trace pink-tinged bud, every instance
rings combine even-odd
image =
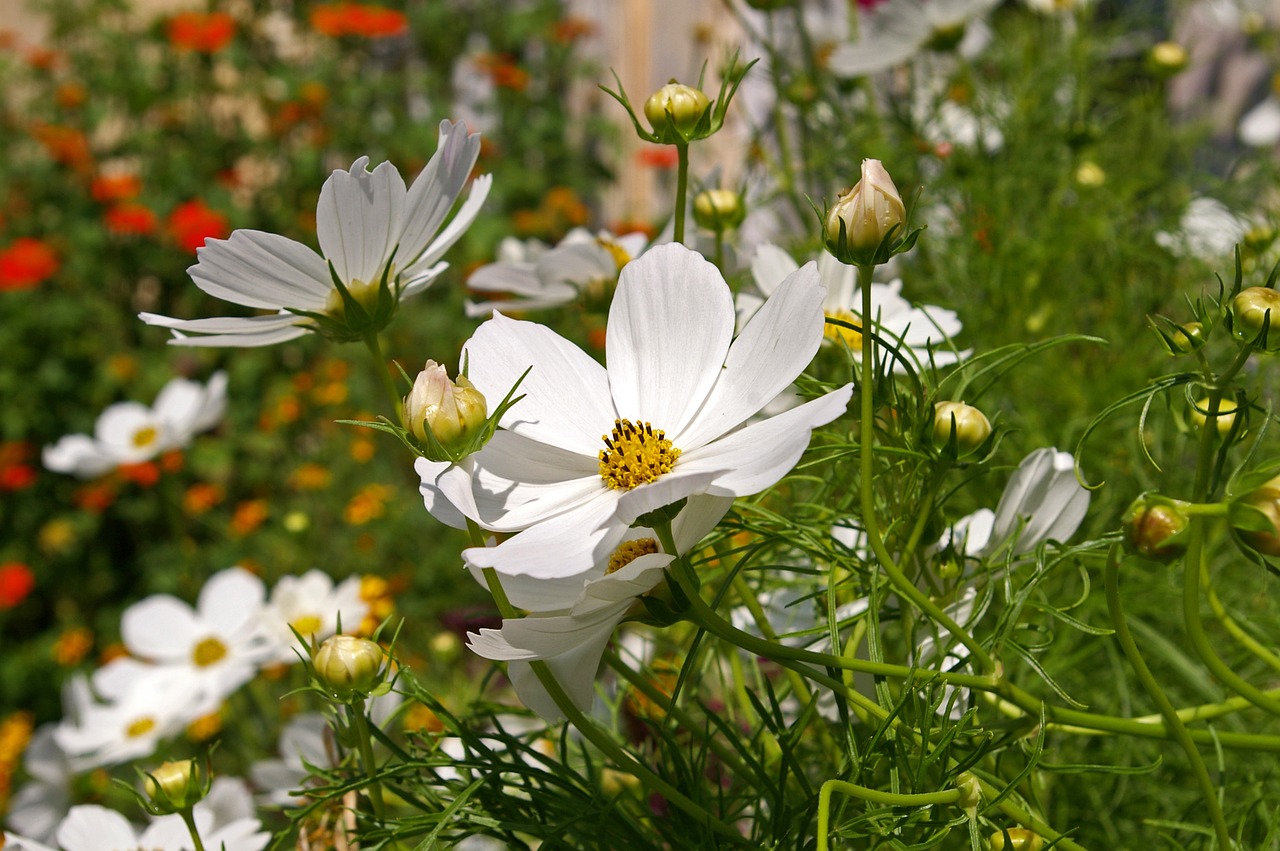
[[[693,133],[710,106],[710,101],[706,94],[694,87],[678,83],[673,80],[655,92],[646,100],[643,111],[655,133],[661,136],[670,123],[679,136],[687,138]]]
[[[316,676],[327,689],[341,697],[356,695],[366,696],[381,683],[385,656],[383,649],[373,641],[348,635],[339,634],[326,639],[315,653],[311,661]]]
[[[406,425],[422,444],[428,444],[427,427],[441,445],[450,450],[456,450],[467,444],[476,432],[485,425],[487,417],[487,404],[484,397],[465,376],[459,376],[456,382],[450,380],[444,367],[429,359],[417,377],[410,393],[404,400]]]
[[[847,194],[840,197],[828,212],[826,223],[826,242],[832,253],[844,262],[853,262],[860,256],[870,258],[893,229],[899,237],[906,218],[905,206],[889,174],[878,160],[869,159],[862,162],[861,179]],[[841,244],[841,230],[845,241]]]
[[[1243,290],[1234,297],[1231,304],[1234,331],[1245,342],[1254,342],[1266,328],[1268,338],[1260,343],[1269,351],[1280,347],[1280,292],[1266,287],[1251,287]]]
[[[1131,551],[1148,558],[1160,561],[1167,561],[1179,555],[1186,546],[1182,535],[1188,524],[1188,518],[1175,501],[1158,502],[1146,497],[1140,497],[1128,509],[1123,519],[1123,532],[1126,545]]]
[[[949,445],[954,431],[956,458],[969,455],[985,443],[992,433],[992,426],[984,414],[979,410],[962,402],[941,402],[936,404],[932,436],[934,445],[941,449]]]

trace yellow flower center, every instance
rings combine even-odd
[[[610,557],[606,569],[606,574],[611,574],[621,569],[641,556],[658,552],[658,544],[654,538],[644,538],[625,542],[618,547]]]
[[[315,614],[305,614],[293,620],[290,624],[296,632],[305,637],[309,637],[317,632],[321,629],[322,623],[321,618]]]
[[[146,716],[133,720],[125,729],[125,733],[128,738],[136,738],[145,735],[154,729],[157,725],[155,719],[149,716]]]
[[[618,419],[611,434],[601,437],[607,447],[599,452],[599,473],[609,489],[628,490],[653,481],[671,470],[681,453],[660,429],[653,429],[649,422],[635,424],[625,419]]]
[[[214,664],[227,656],[227,646],[216,637],[208,637],[197,643],[192,652],[192,661],[198,667],[203,668]]]
[[[842,341],[853,351],[860,352],[862,345],[862,335],[859,330],[827,322],[824,326],[824,336],[834,342]],[[837,320],[860,328],[862,323],[859,317],[845,309],[840,309],[833,312],[827,312],[825,315],[828,320]]]
[[[377,306],[381,282],[381,278],[368,282],[354,280],[348,283],[344,282],[348,292],[352,298],[368,311],[373,312]],[[325,313],[337,319],[345,318],[345,304],[342,294],[336,286],[330,291],[326,302]],[[395,271],[394,265],[388,278],[389,282],[394,280]]]
[[[152,426],[147,426],[135,431],[131,439],[132,445],[136,448],[141,449],[149,446],[155,442],[159,435],[158,429]]]
[[[611,240],[604,238],[597,238],[598,245],[607,251],[611,256],[614,261],[616,267],[619,272],[623,269],[623,267],[633,259],[629,253],[619,244]]]

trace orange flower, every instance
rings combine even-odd
[[[26,53],[24,58],[30,67],[39,70],[51,70],[61,61],[61,55],[56,51],[44,48],[31,48]]]
[[[348,524],[355,526],[364,525],[383,515],[385,511],[385,504],[391,493],[391,489],[387,486],[374,483],[361,488],[351,499],[344,512],[344,518]]]
[[[562,43],[570,43],[580,38],[593,35],[596,30],[596,24],[589,19],[570,16],[556,22],[553,31],[553,40]]]
[[[176,243],[185,250],[194,252],[203,245],[207,238],[226,238],[229,233],[229,226],[226,216],[210,208],[198,199],[181,204],[170,214],[167,225],[168,231]]]
[[[64,109],[76,109],[83,105],[87,99],[88,93],[83,85],[73,82],[67,82],[59,85],[55,92],[55,102]]]
[[[112,175],[98,175],[93,178],[90,187],[91,195],[95,201],[104,204],[109,204],[132,200],[140,194],[142,187],[140,178],[133,174],[114,174]]]
[[[236,31],[236,21],[226,12],[203,13],[191,11],[177,14],[169,20],[167,30],[169,41],[176,50],[211,54],[220,51],[231,41]]]
[[[236,508],[230,526],[233,533],[241,536],[246,535],[258,528],[266,519],[269,513],[269,508],[265,499],[243,501]]]
[[[677,164],[677,152],[674,146],[660,145],[650,145],[642,148],[636,152],[636,160],[642,165],[662,169],[674,168]]]
[[[121,465],[116,469],[122,479],[135,483],[142,487],[147,488],[154,486],[160,479],[160,468],[153,462],[148,461],[138,463]]]
[[[183,505],[185,512],[192,516],[202,515],[220,503],[226,497],[223,488],[216,484],[208,483],[197,483],[190,486],[184,494]]]
[[[32,126],[31,133],[55,162],[79,170],[86,170],[92,166],[93,159],[86,136],[80,131],[71,127],[38,122]]]
[[[106,227],[112,233],[123,236],[146,235],[153,233],[157,229],[158,221],[154,212],[145,206],[137,203],[123,203],[110,208],[104,215]]]
[[[30,568],[26,565],[19,562],[8,562],[0,566],[0,609],[9,609],[15,607],[25,599],[35,587],[35,578]]]
[[[354,36],[369,38],[379,38],[401,35],[408,30],[408,19],[402,12],[375,5],[349,2],[319,4],[313,8],[310,15],[311,24],[318,32],[331,37]]]
[[[289,478],[289,485],[296,490],[320,490],[329,486],[331,479],[331,475],[328,469],[320,464],[308,463],[297,468]]]
[[[21,290],[33,288],[56,273],[61,265],[58,257],[48,245],[39,239],[24,237],[16,240],[6,248],[0,250],[0,291]]]
[[[73,495],[73,501],[80,508],[95,513],[100,513],[112,505],[116,496],[115,486],[109,480],[87,484],[77,489]]]
[[[87,627],[74,627],[65,631],[56,639],[52,648],[52,655],[56,663],[64,667],[71,667],[79,664],[93,647],[93,634]]]

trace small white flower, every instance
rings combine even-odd
[[[1252,147],[1269,148],[1280,142],[1280,99],[1272,94],[1253,107],[1241,118],[1238,128],[1239,137],[1241,142]]]
[[[467,288],[476,292],[509,294],[512,298],[477,303],[468,301],[465,311],[469,317],[489,317],[495,309],[518,311],[547,308],[572,303],[584,295],[606,296],[614,285],[623,266],[642,253],[649,241],[643,234],[633,233],[620,236],[604,231],[594,235],[584,228],[576,228],[568,233],[556,246],[549,248],[539,243],[525,243],[509,238],[501,243],[498,262],[480,267],[467,280]]]
[[[47,842],[53,839],[59,824],[66,814],[71,804],[71,783],[73,774],[66,755],[58,745],[55,736],[56,724],[44,724],[38,729],[23,754],[23,768],[30,780],[20,787],[9,803],[9,809],[5,819],[10,826],[24,835],[40,842]]]
[[[314,330],[315,322],[290,310],[331,314],[343,304],[333,279],[334,275],[357,300],[375,297],[380,281],[390,265],[389,284],[402,300],[424,290],[448,266],[438,261],[474,220],[490,188],[490,176],[477,178],[470,196],[446,228],[440,228],[463,189],[478,156],[480,140],[459,125],[441,122],[438,150],[408,190],[396,168],[386,161],[369,172],[367,156],[356,160],[349,171],[336,170],[323,185],[315,217],[320,253],[284,236],[253,230],[236,230],[228,240],[211,239],[197,252],[199,260],[188,272],[197,285],[208,294],[247,307],[276,311],[273,315],[185,320],[144,313],[139,316],[148,324],[174,329],[173,344],[196,346],[260,346],[290,340]]]
[[[469,565],[546,579],[572,577],[587,572],[620,544],[630,523],[642,514],[692,495],[743,496],[771,486],[792,468],[808,445],[811,430],[841,415],[852,392],[851,384],[765,421],[746,423],[807,367],[822,339],[821,287],[813,264],[797,271],[782,283],[736,340],[730,291],[714,266],[682,245],[660,245],[624,267],[610,312],[606,334],[608,369],[545,327],[496,315],[479,329],[465,347],[472,382],[488,398],[502,398],[532,365],[520,388],[523,398],[501,418],[501,429],[467,467],[417,461],[425,502],[439,506],[441,497],[491,531],[520,532],[495,547],[468,549],[463,555]]]
[[[970,58],[978,55],[992,39],[992,33],[984,18],[1001,0],[889,0],[880,4],[860,22],[859,41],[839,45],[830,55],[828,66],[837,76],[852,77],[870,75],[905,63],[929,48],[947,49],[953,47],[963,56]]]
[[[86,678],[73,679],[68,688],[69,712],[53,733],[56,741],[66,754],[73,769],[79,771],[149,756],[154,753],[161,741],[179,732],[193,719],[192,708],[200,698],[196,685],[184,671],[152,668],[146,676],[137,676],[137,669],[128,670],[118,662],[96,671],[95,684],[100,691],[107,691],[108,702],[99,702],[94,697]]]
[[[188,446],[196,434],[216,426],[225,415],[227,375],[223,372],[214,373],[206,385],[180,378],[173,379],[166,384],[151,407],[135,402],[124,402],[111,405],[98,417],[93,438],[82,434],[66,436],[43,450],[43,462],[48,469],[85,478],[99,476],[120,465],[145,462],[165,452]]]
[[[895,346],[903,356],[910,358],[910,366],[917,371],[930,362],[930,348],[933,363],[938,366],[954,364],[970,354],[968,350],[957,352],[947,345],[949,340],[960,333],[962,326],[954,311],[931,305],[915,307],[901,296],[902,282],[896,279],[887,284],[873,283],[871,293],[872,308],[877,332]],[[821,282],[826,291],[823,306],[824,316],[857,325],[861,307],[861,291],[857,284],[857,269],[843,264],[824,250],[818,257],[818,270]],[[753,278],[759,291],[768,297],[780,283],[799,266],[788,253],[771,243],[759,246],[752,264]],[[861,344],[858,332],[828,324],[823,331],[829,340],[845,339],[856,359],[861,357]],[[739,293],[736,304],[740,325],[754,315],[764,300],[749,293]],[[893,371],[904,374],[907,366],[900,358],[893,358]]]
[[[73,807],[58,830],[57,841],[63,851],[188,851],[192,842],[189,831],[181,816],[176,814],[155,818],[140,834],[121,813],[96,805],[82,805]],[[195,804],[193,815],[197,830],[207,847],[233,851],[261,851],[272,838],[256,818],[248,817],[220,824],[214,810],[205,802]]]
[[[320,641],[337,632],[339,619],[347,630],[357,627],[368,613],[368,604],[361,598],[361,581],[359,576],[353,576],[336,585],[331,577],[322,571],[313,568],[300,577],[284,576],[275,584],[262,616],[263,628],[273,646],[269,658],[277,662],[292,663],[299,660],[298,653],[302,648],[290,627],[309,640],[313,636]]]
[[[1229,256],[1237,243],[1243,239],[1249,228],[1248,221],[1234,213],[1224,204],[1216,199],[1205,197],[1196,197],[1189,202],[1176,231],[1162,231],[1155,234],[1155,241],[1162,247],[1179,256],[1203,258],[1207,260]]]

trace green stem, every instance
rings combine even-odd
[[[858,274],[862,300],[862,338],[860,392],[861,403],[860,442],[862,522],[865,536],[880,565],[900,595],[907,599],[965,646],[984,673],[993,673],[996,668],[994,660],[974,638],[922,592],[903,574],[885,546],[876,522],[873,486],[874,410],[873,386],[874,354],[873,336],[870,332],[871,314],[871,285],[874,266],[858,266]]]
[[[673,242],[684,244],[686,211],[687,203],[688,167],[688,143],[677,143],[677,182],[674,215],[674,227]]]
[[[929,793],[890,793],[835,779],[825,781],[820,790],[818,812],[817,837],[817,851],[827,851],[828,845],[830,808],[832,793],[839,792],[885,806],[897,806],[918,807],[954,804],[961,796],[961,790],[955,789]]]
[[[387,361],[383,354],[377,332],[370,332],[364,336],[364,342],[374,361],[375,368],[394,414],[394,418],[402,427],[406,427],[403,401],[400,395],[396,391],[390,372],[387,367]]]
[[[1230,615],[1210,582],[1202,575],[1206,598],[1214,614],[1226,631],[1248,650],[1261,659],[1274,669],[1280,672],[1280,656],[1278,656],[1245,631]],[[1274,694],[1269,691],[1268,695]]]
[[[1216,789],[1198,749],[1177,711],[1149,670],[1129,631],[1120,600],[1118,582],[1118,548],[1113,546],[1105,565],[1105,590],[1108,609],[1118,642],[1147,692],[1156,703],[1174,737],[1186,754],[1210,817],[1221,850],[1228,851],[1232,848],[1229,831],[1218,802]],[[1194,572],[1195,566],[1187,565],[1187,573]]]
[[[205,851],[205,847],[199,835],[199,831],[195,822],[192,807],[189,807],[179,812],[179,813],[190,834],[193,844],[193,851]]]
[[[368,783],[366,790],[374,811],[375,816],[380,823],[385,822],[385,805],[381,786],[378,776],[376,760],[373,752],[372,741],[364,699],[356,697],[348,707],[359,744],[360,758]]]

